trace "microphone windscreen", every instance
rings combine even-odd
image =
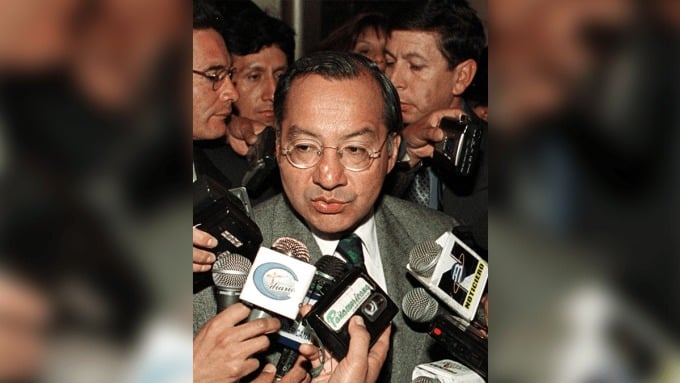
[[[409,255],[409,264],[412,270],[423,277],[430,277],[432,274],[437,263],[437,260],[443,249],[439,244],[434,241],[424,241],[413,247]]]
[[[310,259],[309,251],[306,245],[300,241],[296,239],[288,237],[281,237],[274,241],[271,247],[271,249],[302,261],[308,263]]]
[[[338,280],[345,275],[348,270],[346,262],[336,257],[329,255],[323,255],[315,264],[317,271],[310,287],[314,294],[322,295]]]
[[[437,301],[423,288],[418,287],[408,292],[402,300],[402,309],[405,316],[414,322],[421,323],[429,322],[436,316],[439,306]]]
[[[218,257],[212,268],[212,275],[214,283],[218,288],[233,289],[241,289],[245,283],[251,266],[251,261],[241,255],[228,252],[224,252],[218,256]]]

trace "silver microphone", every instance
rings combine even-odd
[[[409,254],[409,265],[414,272],[426,278],[431,276],[437,264],[437,261],[443,249],[439,244],[434,241],[424,241],[413,247]]]
[[[217,257],[217,259],[212,268],[212,276],[216,289],[217,311],[218,313],[235,303],[239,302],[239,296],[244,285],[252,263],[248,259],[243,256],[225,251]]]
[[[300,241],[296,239],[289,237],[281,237],[276,240],[272,243],[271,249],[281,253],[292,257],[307,263],[309,263],[310,259],[309,251],[306,245]]]
[[[424,288],[418,287],[408,292],[402,300],[402,309],[405,316],[416,323],[424,323],[432,321],[438,312],[439,304]]]

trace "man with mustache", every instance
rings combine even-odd
[[[397,133],[402,124],[396,91],[387,77],[374,63],[360,55],[344,52],[321,52],[297,60],[279,82],[274,99],[277,131],[276,153],[284,192],[255,207],[255,219],[262,232],[264,246],[270,246],[275,239],[286,236],[298,239],[308,246],[313,264],[324,254],[334,254],[341,239],[353,238],[363,254],[363,266],[374,280],[385,289],[393,301],[400,302],[405,294],[416,285],[405,277],[409,251],[418,243],[435,239],[455,225],[454,219],[436,211],[380,193],[384,180],[396,163],[400,138]],[[430,354],[431,339],[412,330],[399,313],[393,320],[390,362],[383,364],[387,355],[386,344],[390,333],[388,329],[372,349],[365,348],[350,354],[339,363],[326,361],[321,378],[331,373],[331,382],[341,378],[356,382],[392,381],[397,382],[410,381],[412,371],[418,363],[445,358]],[[214,297],[202,293],[199,310],[209,312],[215,308]],[[319,360],[312,360],[312,367],[319,368]]]
[[[399,94],[402,116],[405,127],[401,133],[404,143],[402,148],[408,156],[402,156],[399,169],[399,181],[391,186],[391,192],[454,216],[461,220],[461,224],[470,227],[475,243],[485,250],[487,246],[487,199],[486,138],[488,134],[486,123],[479,119],[465,103],[464,94],[476,75],[478,62],[485,44],[485,34],[481,22],[473,9],[461,2],[451,2],[440,0],[433,0],[420,4],[410,4],[396,15],[386,47],[386,71]],[[464,177],[451,176],[441,177],[433,172],[428,163],[434,152],[434,145],[444,139],[444,132],[438,126],[443,116],[458,119],[462,109],[483,131],[481,163],[475,175]]]

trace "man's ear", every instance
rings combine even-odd
[[[477,64],[475,60],[471,59],[468,59],[458,64],[454,69],[454,84],[452,92],[455,96],[461,96],[473,80],[477,70]]]
[[[401,136],[398,134],[393,134],[393,137],[391,138],[393,145],[392,147],[392,151],[389,155],[388,166],[387,173],[390,173],[394,167],[398,159],[397,157],[399,152],[399,149],[401,141]]]

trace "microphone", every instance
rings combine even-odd
[[[281,237],[274,241],[271,248],[276,251],[304,262],[309,263],[310,259],[309,251],[307,246],[300,241],[296,239],[289,237]]]
[[[424,288],[415,288],[407,293],[402,300],[402,307],[404,315],[409,319],[417,323],[428,323],[428,334],[436,341],[454,358],[464,363],[467,369],[472,369],[484,377],[487,375],[488,343],[486,335],[474,326],[455,316],[445,313],[438,313],[439,303]],[[453,381],[448,378],[440,381]]]
[[[458,315],[468,321],[472,320],[476,313],[488,280],[488,264],[468,246],[451,232],[446,232],[433,243],[425,242],[415,246],[410,252],[407,270],[414,277],[429,291],[443,302]]]
[[[309,263],[309,252],[306,246],[298,240],[287,237],[281,237],[274,242],[271,249],[261,247],[254,260],[241,294],[241,300],[249,303],[259,309],[252,310],[248,320],[252,320],[276,314],[294,320],[298,315],[299,307],[303,300],[317,268]]]
[[[413,247],[409,254],[409,264],[413,271],[424,277],[430,277],[436,265],[443,248],[439,244],[434,241],[425,241]]]
[[[239,302],[239,297],[246,280],[251,264],[250,260],[240,255],[231,253],[224,251],[217,259],[212,268],[212,276],[216,289],[217,312],[220,312],[235,303]]]
[[[402,300],[402,311],[407,318],[417,323],[426,323],[432,321],[437,314],[439,307],[438,302],[423,288],[418,287],[413,289],[406,294]]]
[[[317,269],[308,291],[305,303],[313,305],[332,287],[335,282],[347,272],[347,263],[336,257],[328,255],[324,255],[317,261],[315,265]],[[291,327],[284,330],[279,330],[279,342],[287,347],[283,351],[277,365],[277,378],[283,377],[293,366],[299,355],[298,349],[301,343],[310,341],[313,331],[307,327],[304,320],[298,319]]]
[[[412,383],[485,383],[484,379],[473,370],[458,362],[447,359],[417,365],[413,371],[412,376]]]

